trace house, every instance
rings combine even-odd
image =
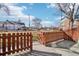
[[[66,18],[60,22],[60,29],[61,29],[65,30],[70,29],[70,19]],[[73,24],[73,28],[78,28],[79,26],[79,20],[77,19],[75,19]]]
[[[70,22],[70,20],[66,18],[63,20],[61,20],[60,25],[60,29],[66,30],[70,28],[69,24]]]
[[[76,28],[79,28],[79,20],[78,19],[74,21],[74,26],[72,27]]]
[[[8,20],[4,21],[0,21],[0,30],[17,30],[22,28],[25,27],[25,24],[21,22],[15,21],[11,21]]]

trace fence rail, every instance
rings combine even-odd
[[[4,33],[0,34],[0,55],[4,55],[13,53],[25,50],[28,49],[26,50],[32,51],[32,34],[30,33],[9,33],[5,34],[7,33]]]

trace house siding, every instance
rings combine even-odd
[[[9,21],[10,22],[6,21],[4,22],[0,22],[0,30],[17,30],[17,29],[22,27],[26,25],[24,23],[24,25],[17,22],[13,22]]]
[[[66,30],[70,29],[70,19],[66,19],[68,18],[64,19],[64,20],[65,21],[61,22],[60,27],[61,29]],[[79,21],[77,20],[75,20],[73,24],[73,28],[78,28],[79,26]]]

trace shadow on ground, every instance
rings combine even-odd
[[[59,53],[54,53],[55,52],[39,51],[39,49],[40,47],[43,48],[42,45],[39,44],[38,42],[35,43],[34,41],[34,46],[37,46],[36,49],[34,49],[32,52],[24,53],[24,54],[21,54],[17,56],[62,56],[62,54],[59,54]],[[58,42],[54,44],[51,43],[51,46],[46,46],[46,47],[51,47],[51,48],[63,48],[63,49],[68,49],[68,50],[64,51],[64,52],[69,52],[69,49],[75,44],[75,42],[69,40],[63,40],[63,41]],[[38,47],[38,46],[40,46]],[[36,50],[36,49],[38,49]],[[50,45],[50,44],[49,45]],[[45,49],[45,48],[44,48]],[[61,53],[62,53],[62,52]]]
[[[54,43],[49,44],[48,47],[60,48],[69,49],[73,46],[76,42],[75,42],[68,40],[64,40],[59,42],[52,44]]]
[[[31,52],[25,53],[23,54],[18,55],[20,56],[61,56],[61,54],[53,53],[46,52],[34,50]]]
[[[56,43],[57,47],[60,48],[70,49],[75,43],[75,42],[68,40],[64,40],[58,43]]]

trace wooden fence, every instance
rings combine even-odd
[[[61,40],[61,39],[72,40],[72,41],[77,41],[79,37],[79,34],[78,34],[79,32],[78,31],[74,29],[74,30],[66,30],[66,31],[61,30],[61,31],[58,31],[58,32],[39,32],[38,35],[39,36],[39,40],[41,44],[46,45],[47,43],[54,42],[54,41]],[[73,33],[72,32],[73,32]],[[73,34],[73,35],[72,35]]]
[[[65,35],[68,35],[71,39],[72,40],[76,42],[78,41],[79,37],[79,28],[75,28],[71,30],[62,31],[65,33],[67,34]]]
[[[40,43],[45,45],[50,42],[52,42],[62,39],[66,38],[65,37],[65,36],[63,32],[59,31],[60,32],[41,32],[37,35],[39,35],[39,39]]]
[[[0,34],[0,55],[3,55],[4,57],[4,55],[13,53],[25,50],[28,49],[26,50],[32,51],[32,34],[30,33],[9,33],[5,34],[7,33],[4,33]]]

